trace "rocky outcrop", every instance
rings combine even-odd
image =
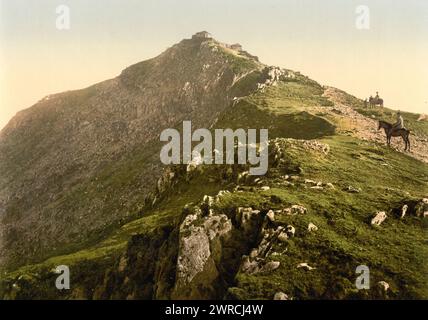
[[[416,216],[421,217],[428,217],[428,198],[424,198],[418,202],[415,207],[415,212]]]
[[[255,230],[257,230],[257,228],[260,223],[260,210],[256,210],[250,207],[247,208],[239,207],[237,211],[237,215],[236,217],[240,227],[244,233],[245,234],[249,234]]]
[[[194,207],[184,220],[180,227],[179,240],[179,248],[177,264],[177,271],[175,292],[178,296],[182,296],[187,287],[191,291],[208,291],[219,276],[219,271],[216,266],[218,265],[221,259],[221,255],[217,247],[221,247],[228,239],[231,235],[232,227],[232,222],[226,215],[210,212],[205,217],[200,207]],[[190,292],[188,297],[196,296],[196,293]]]
[[[403,206],[401,210],[401,213],[400,218],[404,218],[406,214],[408,209],[408,205],[406,204],[404,205]]]
[[[264,76],[264,80],[262,82],[258,83],[258,89],[262,91],[265,90],[266,87],[271,86],[275,86],[277,85],[279,81],[284,81],[296,78],[296,74],[294,72],[274,66],[268,66],[270,67],[266,67],[263,71]]]
[[[417,199],[409,201],[405,201],[400,207],[397,207],[392,210],[391,211],[393,215],[394,216],[398,217],[401,219],[406,219],[411,216],[419,218],[423,218],[428,217],[428,198],[424,198],[417,200]]]
[[[308,263],[304,262],[303,263],[299,263],[297,266],[298,269],[301,269],[299,268],[309,271],[316,269],[316,268],[309,265]]]
[[[287,241],[288,237],[294,235],[294,229],[291,225],[286,228],[282,226],[274,227],[273,211],[271,209],[265,216],[263,225],[259,232],[259,237],[261,239],[257,247],[253,248],[248,255],[243,255],[240,268],[240,272],[248,274],[268,273],[273,271],[279,267],[280,263],[279,261],[271,260],[269,256],[273,253],[272,250],[275,242],[283,243]]]
[[[286,294],[282,292],[279,292],[275,293],[273,300],[290,300],[290,299],[287,294]]]
[[[308,211],[307,210],[304,206],[296,204],[290,207],[282,209],[282,211],[284,214],[291,215],[297,215],[304,214]]]
[[[359,193],[363,190],[361,188],[357,187],[355,187],[350,185],[346,187],[345,190],[346,191],[350,193]]]
[[[386,213],[383,211],[379,211],[381,212],[377,212],[373,218],[371,220],[371,225],[374,225],[378,226],[384,222],[387,217]]]
[[[310,222],[308,225],[308,231],[310,232],[314,232],[318,230],[318,227],[314,224]]]
[[[251,244],[257,236],[262,221],[260,211],[249,208],[238,208],[235,214],[229,216],[219,211],[216,206],[223,196],[227,195],[229,191],[220,191],[216,197],[206,196],[199,205],[186,207],[183,214],[184,218],[179,228],[179,243],[176,270],[176,278],[171,297],[181,299],[222,297],[228,285],[232,280],[239,266],[240,256],[248,251]],[[264,266],[269,269],[275,266]]]
[[[295,139],[287,138],[277,138],[269,140],[269,159],[270,163],[274,166],[278,166],[289,165],[287,153],[291,150],[300,150],[305,152],[309,152],[318,154],[321,156],[325,156],[329,154],[330,148],[328,144],[320,142],[316,140],[310,139],[312,140]]]

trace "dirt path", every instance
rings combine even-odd
[[[378,125],[377,120],[365,116],[359,113],[349,106],[345,104],[346,99],[341,91],[335,88],[327,87],[323,95],[334,103],[334,107],[315,107],[313,111],[327,113],[338,121],[338,131],[345,134],[349,134],[363,140],[379,142],[379,143],[386,144],[386,138],[383,130],[377,131]],[[411,144],[411,152],[405,152],[409,155],[428,164],[428,141],[426,137],[420,137],[413,134],[410,138]],[[404,143],[401,138],[393,138],[391,144],[392,147],[398,152],[404,152]]]

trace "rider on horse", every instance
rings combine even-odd
[[[405,143],[405,151],[410,151],[410,139],[409,141],[410,130],[406,129],[404,126],[404,121],[402,116],[401,115],[400,111],[398,111],[396,115],[396,122],[393,124],[387,122],[382,120],[379,120],[378,125],[379,123],[378,130],[383,129],[385,133],[387,141],[387,144],[390,145],[391,137],[396,137],[401,136],[403,140]]]
[[[398,111],[396,117],[396,121],[393,125],[391,129],[393,131],[403,129],[405,129],[404,125],[404,121],[402,116],[401,115],[400,111]]]
[[[378,101],[380,97],[379,96],[378,91],[376,91],[376,96],[375,97],[376,101]]]

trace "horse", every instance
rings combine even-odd
[[[384,102],[382,98],[370,97],[369,99],[369,103],[370,107],[376,107],[378,105],[383,108]]]
[[[385,132],[388,146],[389,146],[391,141],[391,137],[397,137],[401,136],[403,140],[405,143],[405,151],[409,151],[410,153],[410,139],[409,141],[410,130],[404,128],[398,129],[393,129],[393,125],[385,121],[380,120],[379,122],[378,129],[379,130],[382,128]]]

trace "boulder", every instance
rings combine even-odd
[[[217,199],[219,199],[225,195],[230,194],[230,191],[226,190],[220,190],[217,195]]]
[[[288,225],[286,229],[286,234],[287,232],[288,237],[293,237],[295,234],[295,229],[292,225]]]
[[[251,250],[249,258],[250,257],[252,259],[256,258],[257,257],[259,252],[257,252],[259,251],[255,248]]]
[[[361,188],[356,188],[352,186],[349,186],[344,190],[350,193],[357,193],[361,192]]]
[[[240,271],[245,273],[250,274],[258,273],[260,269],[259,263],[260,259],[251,259],[247,256],[243,256],[242,262],[240,267]]]
[[[278,236],[278,240],[282,242],[287,242],[288,238],[288,236],[286,232],[281,232]]]
[[[302,268],[309,271],[316,269],[315,267],[310,267],[312,266],[308,265],[308,263],[304,262],[305,263],[301,263],[297,265],[298,270],[300,268]]]
[[[261,258],[250,259],[250,257],[246,256],[244,256],[240,267],[240,271],[248,274],[252,274],[265,273],[270,272],[276,269],[280,266],[280,262],[278,261],[273,261],[265,262],[265,260]]]
[[[288,214],[286,215],[291,215],[304,214],[308,211],[307,210],[304,206],[298,205],[292,205],[291,207],[283,209],[283,213]]]
[[[276,221],[275,220],[275,215],[273,210],[269,210],[267,214],[266,215],[267,219],[272,222]]]
[[[408,209],[408,205],[406,204],[404,205],[403,206],[401,210],[401,218],[404,218]]]
[[[261,220],[260,215],[260,211],[258,210],[254,210],[253,208],[249,207],[245,208],[243,207],[239,207],[237,211],[236,219],[240,226],[246,234],[253,233],[259,222]]]
[[[380,290],[384,293],[386,293],[389,289],[390,287],[388,283],[384,281],[379,281],[377,284]]]
[[[201,155],[198,151],[193,151],[192,154],[192,158],[187,164],[186,171],[189,173],[195,170],[201,165],[203,164],[203,159]]]
[[[318,230],[318,227],[314,224],[310,222],[308,225],[308,231],[310,232],[314,232]]]
[[[289,300],[289,299],[288,295],[282,292],[276,292],[274,296],[273,300]]]
[[[270,272],[277,269],[280,265],[280,262],[278,261],[269,261],[261,267],[260,272],[264,273],[269,272]]]
[[[428,116],[425,114],[420,114],[420,115],[417,120],[418,122],[421,121],[428,121]]]
[[[371,220],[371,225],[375,225],[379,226],[380,224],[384,222],[387,217],[386,213],[384,211],[380,211],[375,214],[375,215]]]
[[[281,262],[275,261],[270,261],[266,262],[266,259],[270,254],[275,255],[274,252],[272,254],[273,246],[275,240],[280,238],[285,242],[288,238],[287,234],[284,231],[284,226],[279,226],[276,228],[262,228],[261,234],[262,238],[257,248],[252,249],[249,256],[244,255],[241,262],[240,271],[249,274],[254,274],[262,272],[268,272],[278,268]]]
[[[304,182],[306,184],[317,185],[317,182],[313,180],[309,179],[305,179]]]
[[[326,183],[326,185],[325,186],[330,189],[335,189],[334,185],[331,183]]]
[[[416,204],[415,208],[415,212],[416,216],[421,217],[427,217],[428,215],[428,198],[424,198]]]

